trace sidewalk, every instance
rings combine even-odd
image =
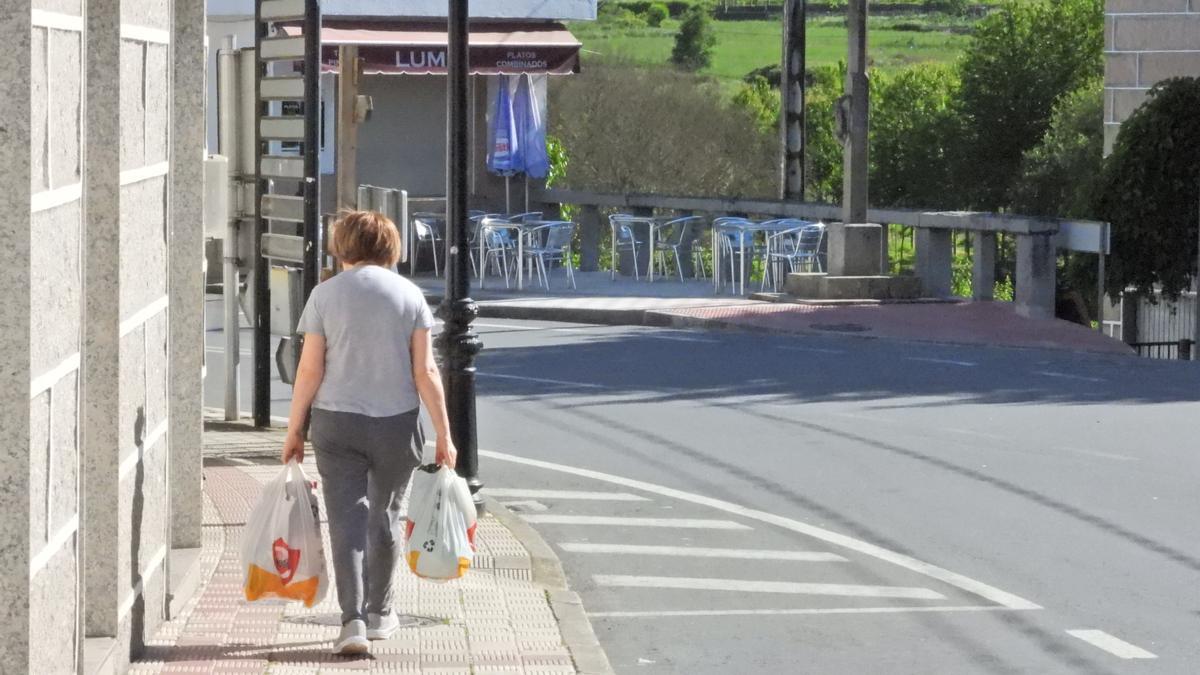
[[[133,664],[130,673],[302,674],[356,672],[562,674],[611,672],[576,595],[566,589],[560,565],[550,549],[533,531],[504,511],[480,518],[477,534],[477,556],[465,579],[441,584],[417,579],[402,563],[396,575],[396,609],[401,615],[403,629],[391,640],[373,642],[370,657],[334,657],[329,650],[340,628],[333,580],[325,601],[309,610],[297,603],[244,601],[239,556],[242,529],[262,485],[280,470],[274,456],[282,443],[282,430],[256,431],[239,424],[211,423],[206,426],[205,458],[204,541],[197,572],[201,576],[197,592],[148,644],[143,658]],[[317,477],[311,451],[306,454],[305,471]],[[328,527],[322,527],[328,548]]]
[[[1029,319],[1018,315],[1012,302],[931,301],[883,303],[873,302],[804,302],[773,294],[758,294],[759,300],[714,292],[711,282],[668,278],[649,283],[621,277],[613,282],[608,272],[579,273],[578,291],[564,288],[561,274],[553,277],[551,292],[540,288],[504,289],[503,279],[491,281],[488,289],[472,289],[481,317],[488,318],[670,327],[745,330],[801,335],[833,335],[966,345],[1052,349],[1124,355],[1134,355],[1128,345],[1080,325],[1056,319]],[[426,276],[414,279],[432,303],[440,302],[445,281]]]

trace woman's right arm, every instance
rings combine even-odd
[[[454,468],[457,452],[451,439],[443,386],[439,369],[434,356],[430,328],[419,328],[413,331],[411,342],[411,356],[414,383],[435,428],[436,438],[436,463]]]

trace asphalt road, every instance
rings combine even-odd
[[[1197,673],[1200,668],[1200,461],[1195,444],[1200,416],[1200,369],[1196,365],[1043,351],[970,348],[836,337],[822,338],[479,320],[486,347],[479,361],[479,428],[484,488],[527,518],[559,554],[618,673]],[[277,415],[286,415],[286,389],[275,403]],[[210,385],[220,356],[210,353]]]

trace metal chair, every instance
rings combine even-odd
[[[493,264],[498,271],[502,271],[505,277],[506,289],[510,286],[509,259],[515,256],[516,244],[511,234],[513,224],[505,219],[494,216],[485,216],[480,219],[478,236],[482,238],[483,248],[483,255],[478,272],[482,286],[485,280],[488,263]]]
[[[565,267],[573,289],[577,288],[574,276],[571,257],[573,239],[576,226],[574,222],[554,221],[527,230],[522,234],[528,239],[528,244],[524,246],[523,252],[526,258],[537,259],[539,276],[545,289],[549,291],[548,264],[559,263]]]
[[[420,249],[422,244],[428,244],[432,251],[435,276],[440,276],[439,257],[439,248],[442,244],[443,240],[441,229],[445,221],[444,214],[416,212],[411,216],[413,244],[410,261],[410,273],[415,273],[419,256]]]
[[[667,254],[672,253],[675,259],[678,276],[681,283],[683,279],[680,249],[694,239],[694,227],[704,219],[700,216],[686,216],[664,222],[656,228],[661,232],[666,233],[662,239],[655,238],[655,251],[657,255],[661,274],[665,276],[667,272]],[[693,250],[693,264],[696,259],[696,252]]]
[[[746,256],[752,260],[762,252],[762,248],[754,243],[755,233],[739,229],[739,225],[753,226],[755,222],[743,217],[722,217],[714,220],[714,227],[717,232],[718,246],[727,259],[729,268],[729,278],[732,289],[736,290],[739,285],[735,258],[740,259],[744,250]]]
[[[767,273],[774,269],[774,263],[787,262],[789,272],[795,272],[804,265],[810,271],[823,272],[823,267],[820,257],[820,250],[824,240],[826,229],[825,224],[795,220],[796,226],[772,235],[769,239],[762,289],[765,290]],[[773,287],[778,286],[778,278],[772,274]]]
[[[473,271],[478,279],[481,275],[480,267],[483,261],[477,261],[479,239],[483,221],[486,218],[502,218],[502,215],[497,213],[491,213],[479,210],[469,210],[468,221],[474,225],[468,229],[468,236],[469,258]]]
[[[653,219],[625,214],[611,214],[609,218],[611,237],[611,279],[615,281],[619,259],[619,254],[623,249],[632,253],[635,280],[640,280],[637,249],[643,242],[637,240],[632,226],[636,223],[648,223],[653,227]]]

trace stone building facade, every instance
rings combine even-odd
[[[0,651],[0,673],[41,673],[121,671],[171,610],[172,580],[182,578],[201,543],[201,460],[203,333],[204,0],[6,0],[0,18],[0,97],[0,286],[5,292],[0,308],[0,439]]]
[[[1105,100],[1105,149],[1110,150],[1121,125],[1144,100],[1149,89],[1159,81],[1177,76],[1200,76],[1200,0],[1107,0],[1105,33],[1106,55]]]

